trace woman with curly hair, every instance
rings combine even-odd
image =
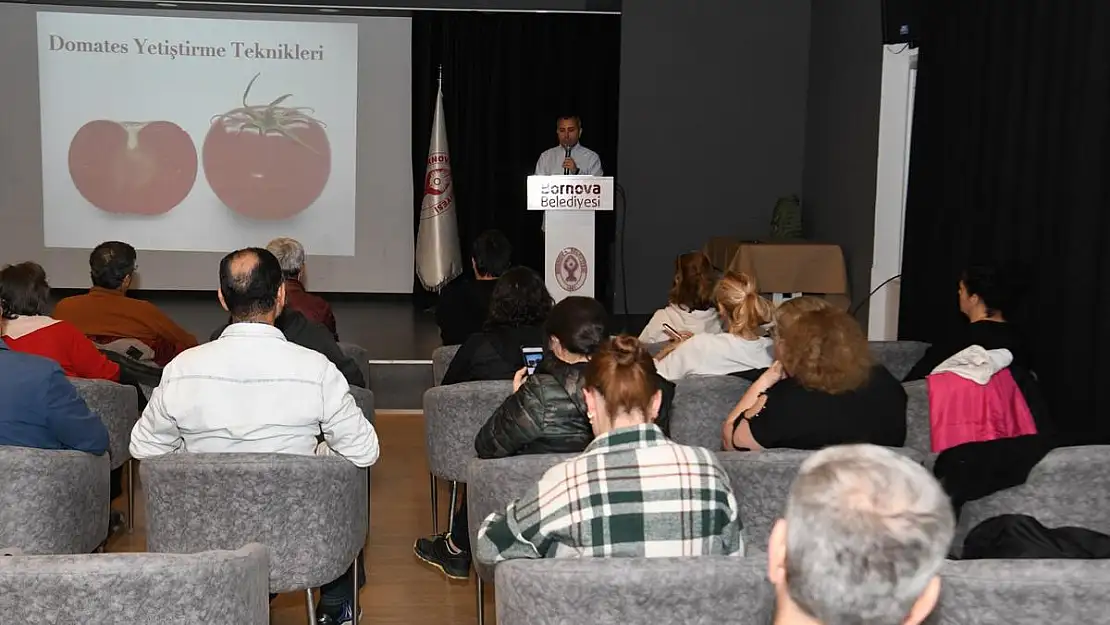
[[[497,280],[491,296],[489,312],[482,331],[467,338],[451,362],[442,382],[444,385],[481,380],[513,379],[515,372],[523,366],[522,347],[542,347],[547,343],[543,325],[553,306],[553,300],[539,274],[526,267],[518,267],[508,271]]]
[[[867,341],[859,324],[845,312],[834,308],[823,300],[807,296],[786,301],[775,311],[775,362],[748,390],[723,423],[722,436],[724,450],[757,450],[767,448],[785,448],[814,450],[837,444],[866,443],[887,446],[903,446],[906,434],[906,394],[900,383],[883,366],[872,361]]]

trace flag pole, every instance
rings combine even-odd
[[[439,64],[438,69],[438,86],[440,90],[442,89],[443,73],[443,68],[442,64]]]

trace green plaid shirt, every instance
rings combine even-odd
[[[727,475],[713,453],[704,448],[678,445],[668,440],[656,425],[646,425],[617,429],[595,439],[581,455],[551,468],[524,496],[508,504],[505,514],[492,513],[480,527],[474,556],[487,565],[513,558],[571,557],[673,557],[707,555],[744,555],[738,507]]]

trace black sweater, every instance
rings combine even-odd
[[[1012,325],[1006,322],[984,321],[969,324],[958,333],[939,342],[932,344],[903,380],[905,382],[923,379],[945,360],[971,346],[978,345],[988,350],[997,349],[1008,349],[1014,357],[1011,367],[1030,371],[1029,355]]]

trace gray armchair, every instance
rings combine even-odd
[[[473,459],[469,462],[466,479],[468,486],[467,496],[469,532],[473,553],[477,544],[477,532],[485,518],[492,512],[503,511],[508,502],[524,494],[527,489],[536,483],[549,468],[577,454],[544,454],[518,456],[500,459],[486,460]],[[494,580],[494,570],[474,558],[473,565],[477,579],[476,594],[478,625],[484,625],[484,605],[485,583]]]
[[[433,377],[434,385],[438,386],[441,384],[444,377],[450,364],[460,347],[459,345],[453,345],[449,346],[443,346],[435,349],[432,355]]]
[[[947,561],[942,569],[942,585],[939,604],[926,622],[930,625],[1043,625],[1049,623],[1105,623],[1110,610],[1110,561],[1098,560],[978,560],[974,561]]]
[[[771,530],[774,524],[784,513],[790,487],[802,464],[814,451],[782,449],[771,449],[751,452],[718,452],[717,457],[728,474],[739,504],[745,544],[745,554],[752,555],[766,553]],[[907,448],[891,448],[917,462],[923,462],[923,455]]]
[[[111,469],[116,469],[126,464],[128,475],[128,505],[127,522],[129,531],[133,531],[135,498],[134,462],[130,454],[129,448],[132,431],[139,418],[137,390],[133,387],[114,383],[110,381],[68,378],[90,410],[98,416],[107,428],[109,436],[109,455],[111,462]]]
[[[1007,514],[1022,514],[1032,516],[1048,527],[1077,526],[1110,535],[1110,445],[1059,448],[1052,451],[1033,468],[1024,484],[997,492],[986,497],[966,503],[961,510],[954,541],[955,551],[961,553],[964,539],[975,526],[992,517]]]
[[[0,475],[4,476],[0,488],[0,547],[17,549],[24,554],[89,554],[107,538],[109,515],[109,457],[105,455],[95,456],[84,452],[68,450],[46,450],[0,446]]]
[[[322,457],[281,454],[204,454],[176,453],[143,461],[140,469],[147,498],[148,520],[148,551],[164,553],[194,553],[205,550],[224,549],[253,542],[265,545],[270,551],[269,592],[276,593],[307,590],[309,624],[316,622],[311,590],[340,577],[355,560],[367,541],[369,518],[368,472],[337,456]],[[358,614],[357,576],[352,576],[356,585],[354,613]]]
[[[370,386],[369,354],[368,350],[358,345],[350,343],[339,342],[338,345],[343,353],[356,362],[368,387]]]
[[[475,457],[474,439],[481,427],[494,412],[512,392],[512,381],[480,381],[433,387],[425,392],[423,401],[427,454],[430,473],[430,487],[433,529],[433,533],[439,534],[438,507],[438,489],[437,478],[451,481],[451,506],[457,499],[458,482],[465,482],[468,462]]]
[[[233,623],[247,625],[266,625],[269,621],[268,590],[268,554],[265,547],[255,544],[233,551],[207,551],[192,555],[177,555],[142,553],[54,556],[20,556],[0,558],[0,614],[26,624],[69,623],[95,623],[99,625],[127,625],[153,623],[168,625],[193,625],[199,623]]]
[[[770,623],[774,605],[773,589],[767,580],[766,560],[760,559],[709,556],[684,558],[604,558],[519,560],[502,563],[496,569],[497,625],[544,625],[562,623],[650,623],[654,625],[684,625],[696,623]]]

